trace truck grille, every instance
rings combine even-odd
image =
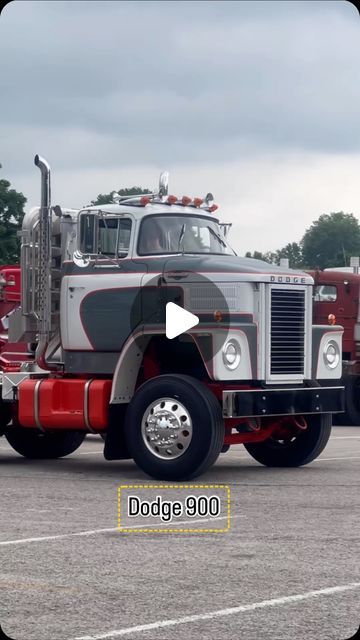
[[[304,366],[305,354],[304,350],[305,332],[305,290],[271,289],[271,290],[271,327],[270,350],[270,369],[271,375],[304,375]]]

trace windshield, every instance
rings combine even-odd
[[[337,290],[336,286],[332,285],[320,285],[315,287],[314,292],[314,300],[317,302],[335,302],[337,298]]]
[[[138,255],[168,254],[175,253],[222,254],[235,255],[222,233],[217,222],[205,217],[185,215],[159,215],[145,217],[141,224],[138,245]]]

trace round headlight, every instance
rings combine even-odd
[[[237,368],[240,362],[241,356],[241,349],[239,343],[235,340],[232,339],[227,341],[223,347],[222,353],[223,357],[223,361],[225,365],[228,369],[232,370]]]
[[[332,340],[327,342],[324,348],[323,355],[324,361],[326,366],[331,369],[335,369],[338,365],[340,360],[340,352],[338,344]]]

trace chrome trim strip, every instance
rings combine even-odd
[[[86,428],[92,433],[96,433],[96,431],[91,427],[89,415],[89,394],[90,386],[93,381],[93,379],[91,379],[86,382],[84,389],[84,420]]]
[[[43,432],[46,432],[41,424],[39,414],[39,392],[41,384],[43,381],[43,379],[39,379],[36,383],[34,390],[34,415],[35,423],[38,429],[39,429]]]

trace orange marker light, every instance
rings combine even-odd
[[[192,199],[191,198],[187,196],[183,196],[182,199],[182,203],[184,206],[188,206],[192,201]]]
[[[194,198],[194,203],[195,207],[200,207],[203,202],[203,199],[201,198]]]
[[[140,202],[141,206],[144,206],[150,203],[150,198],[146,196],[142,196],[144,197],[141,197]]]
[[[220,310],[216,310],[215,312],[214,310],[214,318],[216,322],[221,322],[222,320],[222,314]]]
[[[212,212],[216,211],[218,209],[218,205],[214,204],[210,207],[209,206],[209,211]]]
[[[176,203],[178,199],[177,196],[173,195],[169,195],[167,199],[167,202],[170,204],[174,204]]]
[[[328,317],[328,324],[331,325],[335,325],[336,323],[336,316],[333,314],[329,314]]]

